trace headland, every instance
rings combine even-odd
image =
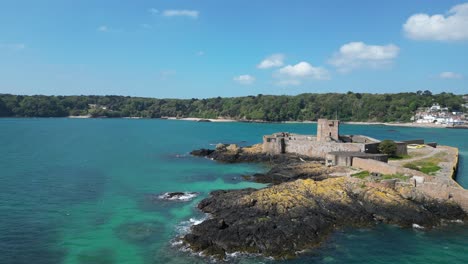
[[[454,147],[440,146],[434,142],[428,143],[421,139],[388,142],[362,135],[340,135],[339,130],[340,121],[320,119],[317,125],[317,135],[301,135],[285,132],[264,136],[261,144],[241,148],[234,144],[228,145],[220,144],[213,150],[204,149],[193,151],[192,155],[205,157],[221,162],[260,162],[271,166],[267,173],[247,176],[248,179],[272,184],[261,190],[251,189],[212,192],[210,197],[200,202],[198,208],[209,215],[208,219],[198,225],[193,226],[190,233],[181,238],[185,246],[196,252],[223,259],[227,254],[235,252],[260,254],[278,259],[293,258],[300,252],[316,247],[336,230],[345,227],[371,226],[380,223],[394,224],[403,227],[429,230],[447,221],[466,221],[468,214],[468,192],[455,182],[459,151]],[[392,145],[392,154],[385,153],[385,145]]]

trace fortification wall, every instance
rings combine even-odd
[[[451,151],[450,152],[451,156],[449,160],[451,164],[448,168],[452,168],[445,175],[437,177],[427,175],[421,172],[393,165],[369,159],[353,158],[353,166],[371,172],[378,172],[384,174],[394,174],[398,173],[416,176],[419,176],[422,180],[422,182],[415,181],[416,188],[420,191],[432,198],[442,200],[447,200],[449,199],[457,203],[464,211],[468,213],[468,191],[461,187],[453,178],[453,177],[456,172],[458,161],[458,149],[454,148],[444,147]]]
[[[407,146],[407,144],[402,142],[395,142],[397,146],[396,153],[394,153],[398,156],[408,155]]]
[[[380,143],[378,142],[376,143],[366,143],[365,146],[365,152],[368,153],[376,154],[380,153],[378,149],[378,147]]]
[[[431,182],[425,182],[425,183],[417,185],[417,189],[423,192],[427,195],[435,199],[446,200],[450,199],[457,203],[464,211],[468,213],[468,191],[464,189],[457,186],[455,187],[444,184]]]
[[[354,157],[352,166],[358,168],[372,172],[377,172],[383,174],[396,174],[398,173],[407,175],[424,177],[426,180],[429,176],[419,171],[413,170],[406,168],[375,160],[371,159],[355,158]]]
[[[372,172],[376,172],[384,174],[395,174],[398,172],[398,168],[387,163],[370,159],[366,159],[360,158],[355,157],[354,159],[353,157],[353,162],[352,166],[355,167]]]
[[[312,141],[292,140],[288,140],[285,142],[286,148],[286,153],[295,153],[308,156],[320,158],[325,158],[328,152],[339,151],[364,152],[365,148],[365,144],[347,143],[323,142]]]
[[[284,153],[283,152],[284,145],[281,143],[282,138],[276,138],[265,136],[263,138],[262,151],[265,153],[273,155]]]
[[[424,139],[416,139],[412,140],[404,140],[400,142],[402,142],[408,144],[425,144],[425,143]]]

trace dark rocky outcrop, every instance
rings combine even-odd
[[[410,227],[414,224],[427,228],[438,225],[441,219],[462,219],[467,217],[462,209],[454,203],[437,201],[423,196],[403,197],[398,189],[365,186],[362,180],[342,177],[320,181],[308,179],[284,183],[260,190],[250,189],[212,192],[210,197],[202,201],[198,206],[203,212],[211,214],[211,218],[198,225],[192,227],[191,233],[186,235],[183,240],[192,250],[221,258],[227,253],[236,252],[257,253],[278,258],[287,258],[294,257],[298,251],[314,247],[324,240],[331,231],[344,226],[362,226],[380,222],[395,224],[405,227]]]
[[[190,154],[194,156],[204,157],[212,159],[220,162],[231,163],[245,163],[254,162],[258,163],[281,164],[289,164],[297,162],[312,161],[320,161],[321,159],[314,158],[293,154],[270,155],[262,152],[261,148],[262,148],[261,144],[241,148],[234,144],[218,144],[215,150],[207,149],[201,149],[192,151]]]
[[[271,183],[276,184],[297,179],[312,178],[316,180],[320,180],[328,178],[328,171],[326,167],[322,165],[323,161],[319,159],[293,154],[270,155],[262,152],[260,144],[241,148],[234,144],[218,144],[215,150],[205,149],[194,150],[190,154],[194,156],[205,157],[219,162],[230,163],[262,163],[269,166],[270,170],[265,173],[260,173],[244,177],[245,179],[263,183]]]
[[[153,197],[154,200],[156,196],[156,199],[170,201],[189,201],[196,197],[200,193],[194,192],[167,192]]]

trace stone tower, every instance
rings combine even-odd
[[[339,140],[339,120],[318,119],[317,126],[317,141],[326,142],[333,141],[338,142]]]

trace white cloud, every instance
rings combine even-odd
[[[198,18],[199,14],[199,12],[195,10],[164,10],[163,12],[163,16],[170,17],[180,16],[185,17],[194,18],[194,19]]]
[[[17,51],[24,50],[26,47],[26,45],[22,43],[0,43],[0,49],[10,50],[13,51]]]
[[[109,30],[109,28],[105,25],[101,25],[103,26],[99,26],[97,29],[97,31],[102,32],[108,32]]]
[[[468,40],[468,3],[457,5],[451,8],[447,14],[436,14],[431,16],[423,13],[411,15],[403,26],[406,36],[412,39],[419,40],[453,41]]]
[[[155,15],[159,13],[159,10],[155,8],[152,8],[148,9],[148,12],[153,15]]]
[[[275,84],[282,85],[298,85],[302,84],[305,80],[330,80],[331,78],[330,73],[325,68],[321,67],[315,67],[307,62],[302,61],[294,65],[288,65],[278,70],[274,75],[278,80]]]
[[[249,85],[254,83],[256,79],[253,76],[249,75],[245,74],[247,75],[242,75],[234,77],[233,80],[239,83],[240,84],[245,85]]]
[[[274,54],[272,55],[271,55],[266,58],[257,65],[257,68],[262,69],[266,69],[276,67],[280,67],[284,65],[284,60],[285,56],[282,54]]]
[[[438,77],[442,79],[462,79],[463,77],[463,75],[458,73],[450,72],[443,72],[439,74]]]
[[[398,55],[400,50],[398,46],[391,44],[381,46],[377,45],[368,45],[362,42],[351,42],[341,46],[340,50],[333,55],[329,62],[333,66],[337,67],[338,71],[343,72],[348,72],[361,67],[381,68],[379,67],[390,65]]]
[[[284,67],[279,70],[279,73],[291,77],[307,77],[311,76],[315,79],[328,79],[328,74],[326,70],[322,68],[318,67],[314,67],[310,64],[306,62],[299,62],[298,64],[294,65],[289,65]]]

